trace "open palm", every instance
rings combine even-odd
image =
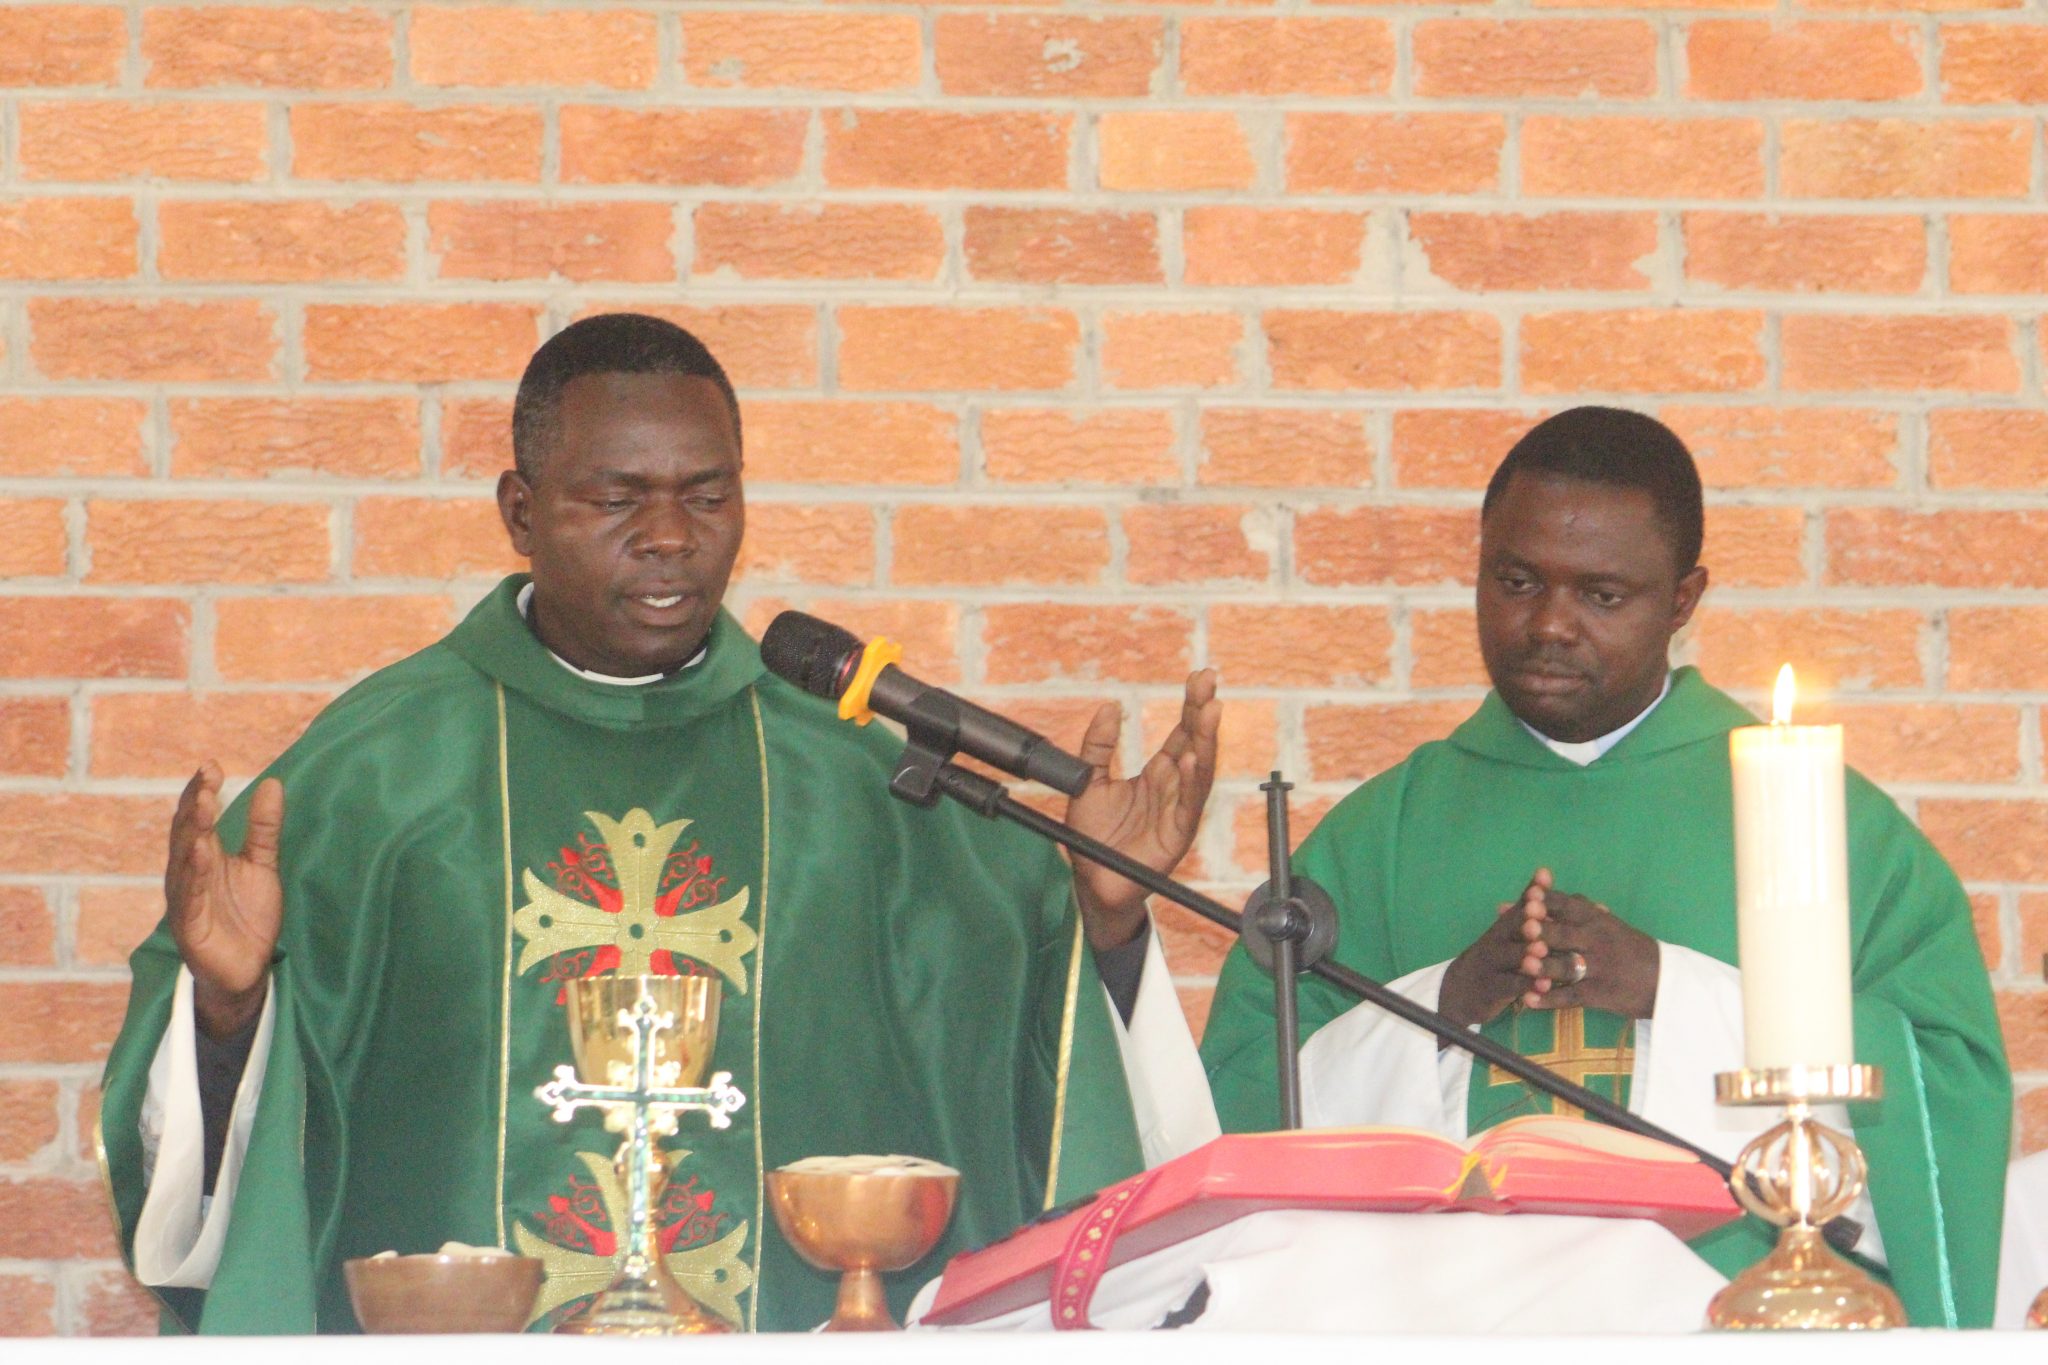
[[[169,923],[182,959],[194,975],[196,1009],[203,1027],[216,1036],[234,1031],[260,1008],[281,925],[283,895],[278,870],[278,847],[284,808],[283,786],[275,778],[265,779],[251,796],[244,847],[239,854],[227,854],[219,836],[221,770],[210,761],[197,772],[181,794],[171,830],[165,884]]]

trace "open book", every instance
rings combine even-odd
[[[1582,1119],[1533,1115],[1503,1123],[1465,1145],[1419,1130],[1374,1127],[1227,1135],[1125,1184],[1135,1191],[1111,1232],[1095,1245],[1100,1271],[1199,1235],[1251,1213],[1277,1209],[1379,1212],[1539,1213],[1652,1219],[1686,1240],[1721,1226],[1740,1213],[1723,1179],[1689,1153],[1661,1142]],[[954,1257],[923,1321],[936,1326],[975,1322],[1045,1300],[1077,1229],[1099,1211],[1093,1203],[1026,1226],[999,1243]]]

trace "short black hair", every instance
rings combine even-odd
[[[740,413],[735,391],[723,367],[700,340],[678,325],[648,314],[607,312],[574,322],[544,343],[530,359],[517,388],[512,419],[514,458],[519,473],[530,481],[536,477],[544,457],[559,436],[560,399],[565,388],[573,379],[592,374],[676,374],[706,378],[715,384],[730,409],[736,437],[740,432]]]
[[[1518,472],[1565,477],[1648,492],[1671,542],[1680,576],[1698,565],[1704,537],[1702,486],[1694,459],[1682,440],[1660,421],[1639,412],[1599,406],[1583,406],[1566,410],[1538,423],[1515,444],[1491,477],[1482,502],[1482,518]]]

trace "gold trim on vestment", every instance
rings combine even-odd
[[[1067,1093],[1071,1062],[1082,957],[1085,944],[1082,919],[1076,910],[1074,937],[1068,970],[1057,1065],[1052,1130],[1047,1168],[1044,1209],[1050,1210],[1056,1204]]]
[[[509,749],[504,685],[499,681],[495,685],[498,728],[499,785],[504,873],[504,934],[501,959],[500,1094],[496,1152],[497,1195],[496,1202],[496,1247],[507,1247],[506,1186],[507,1117],[509,1108],[509,1044],[511,1009],[513,919],[515,911],[512,829],[509,807]]]
[[[771,830],[770,787],[764,725],[756,688],[750,685],[748,692],[756,733],[761,785],[762,817],[762,850],[756,936],[756,961],[754,969],[754,1014],[752,1042],[753,1134],[756,1165],[756,1215],[752,1225],[756,1228],[753,1273],[746,1312],[748,1332],[756,1332],[766,1226],[763,1103],[763,1084],[761,1062],[761,1022],[765,985],[766,942],[769,893]]]

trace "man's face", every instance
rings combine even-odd
[[[628,678],[672,670],[688,661],[709,631],[727,586],[744,529],[740,441],[725,399],[713,381],[697,376],[615,373],[580,376],[564,386],[558,436],[531,484],[514,470],[501,475],[497,498],[515,550],[532,561],[534,629],[544,643],[580,668]]]
[[[1513,475],[1482,522],[1476,615],[1482,655],[1493,685],[1516,716],[1554,740],[1582,743],[1610,732],[1634,718],[1658,696],[1667,670],[1669,639],[1689,618],[1707,582],[1703,565],[1679,576],[1669,535],[1656,517],[1654,499],[1644,491],[1555,476]]]

